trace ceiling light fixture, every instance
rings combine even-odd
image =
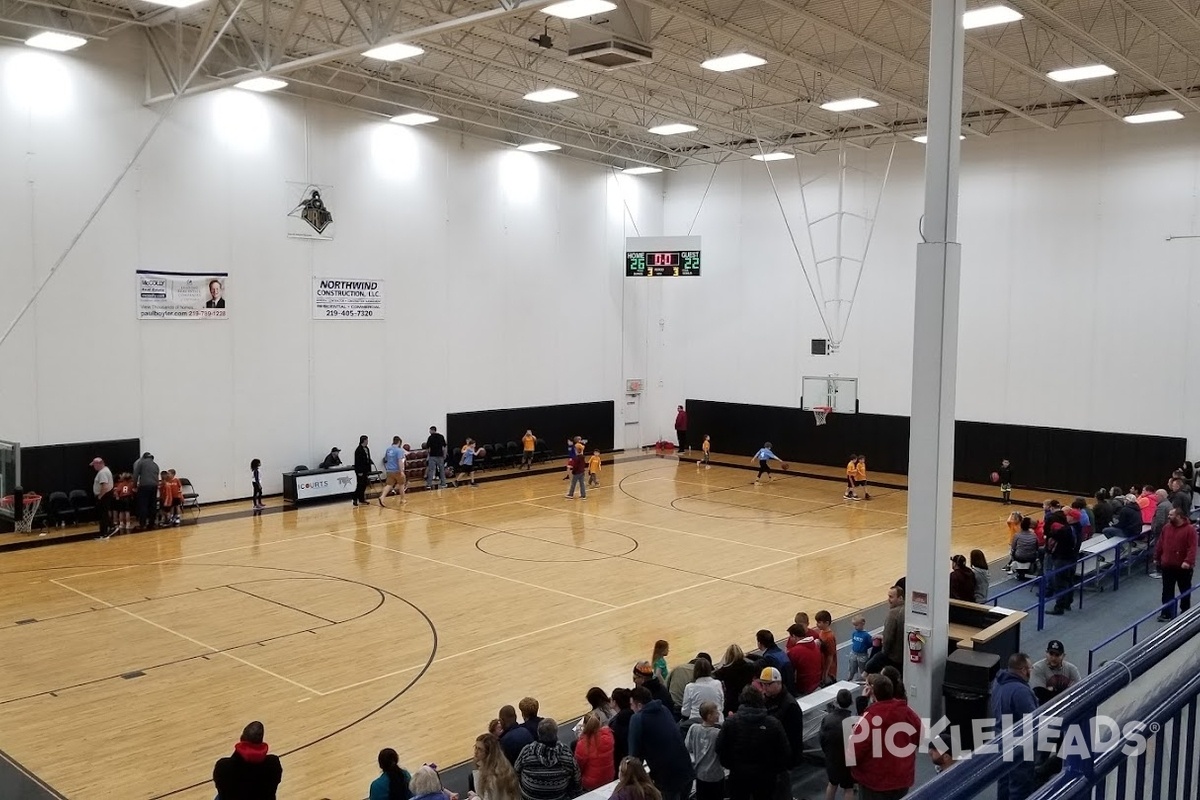
[[[638,166],[623,169],[621,174],[634,175],[642,175],[653,174],[662,172],[661,168],[649,166]]]
[[[267,77],[256,77],[236,83],[235,87],[251,91],[260,92],[267,92],[276,90],[284,87],[288,85],[286,81]]]
[[[425,51],[420,47],[403,43],[394,43],[365,51],[362,56],[385,61],[395,61],[422,55]]]
[[[754,160],[765,162],[794,159],[795,155],[791,152],[774,152],[760,153],[751,155],[750,158]]]
[[[146,1],[154,5],[165,6],[175,8],[186,8],[197,4],[203,0],[148,0]]]
[[[692,132],[698,130],[696,126],[683,123],[669,123],[649,128],[648,133],[665,136]]]
[[[924,134],[913,137],[913,141],[919,143],[924,144],[928,144],[928,135]],[[959,139],[960,141],[966,139],[965,135],[960,134]]]
[[[530,142],[532,143],[523,144],[517,147],[518,150],[535,153],[555,151],[561,149],[560,145],[547,142]]]
[[[410,126],[415,126],[437,122],[439,118],[435,116],[418,112],[410,112],[395,116],[390,119],[391,122]]]
[[[52,31],[43,31],[25,40],[25,44],[36,48],[63,52],[75,49],[86,44],[87,40],[81,37]]]
[[[735,53],[708,59],[701,64],[702,68],[718,72],[725,72],[764,65],[767,61],[760,57],[744,53]]]
[[[541,9],[543,13],[565,19],[576,19],[591,16],[610,11],[617,8],[616,4],[607,0],[565,0],[565,2],[554,3]]]
[[[1047,73],[1047,77],[1057,82],[1068,82],[1106,77],[1115,74],[1115,70],[1105,65],[1091,65],[1051,71]]]
[[[994,5],[965,12],[963,16],[963,25],[966,30],[1013,22],[1023,19],[1023,14],[1007,6],[1001,5]]]
[[[1149,112],[1125,116],[1123,121],[1133,124],[1138,124],[1165,121],[1169,121],[1183,119],[1185,115],[1173,109],[1154,112]]]
[[[553,103],[577,98],[578,94],[573,91],[552,87],[541,90],[533,91],[523,96],[525,100],[541,103]]]
[[[833,112],[846,112],[860,110],[876,107],[880,104],[870,99],[858,97],[841,100],[831,101],[821,104],[820,108]]]

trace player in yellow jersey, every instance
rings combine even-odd
[[[863,496],[863,500],[870,500],[871,496],[867,490],[866,468],[865,455],[859,454],[855,463],[855,481],[856,485],[862,488]]]
[[[596,448],[588,461],[588,486],[599,486],[599,476],[602,466],[602,459],[600,450]]]
[[[698,471],[702,464],[706,470],[710,468],[709,460],[710,462],[711,443],[710,436],[706,434],[703,439],[702,446],[702,458],[696,462]]]
[[[846,466],[846,484],[847,488],[845,494],[843,495],[844,499],[855,500],[859,500],[854,490],[856,486],[857,474],[857,456],[852,454]]]
[[[522,438],[522,443],[523,449],[521,467],[527,470],[531,470],[536,444],[536,439],[531,430],[527,430]]]

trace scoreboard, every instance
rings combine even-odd
[[[628,237],[626,241],[625,277],[693,277],[701,275],[701,258],[700,237]]]

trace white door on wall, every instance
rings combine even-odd
[[[641,447],[640,420],[640,394],[626,394],[624,401],[623,419],[624,423],[624,449],[637,449]]]

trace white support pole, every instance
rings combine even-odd
[[[904,671],[910,702],[920,717],[933,720],[941,716],[941,687],[948,647],[949,570],[954,441],[955,395],[959,294],[960,245],[956,242],[962,96],[965,0],[932,0],[924,215],[922,237],[917,250],[912,400],[910,432],[906,633],[917,632],[924,640],[920,661],[906,663]]]

